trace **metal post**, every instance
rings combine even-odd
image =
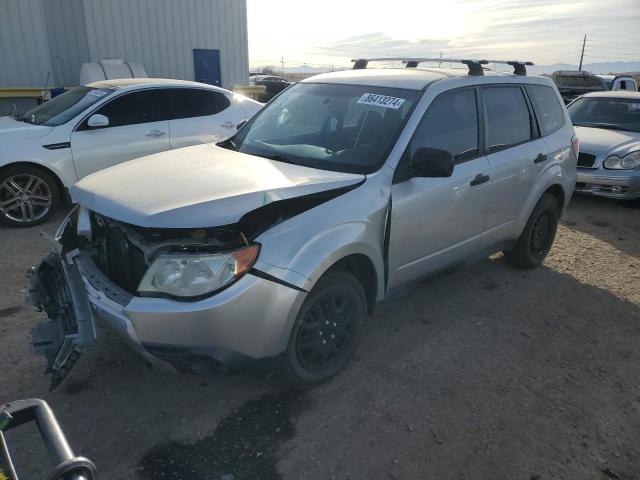
[[[586,33],[584,36],[581,54],[580,59],[579,67],[579,71],[582,71],[582,68],[584,53],[586,41]]]

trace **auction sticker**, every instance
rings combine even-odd
[[[402,98],[389,96],[371,93],[364,93],[357,102],[359,104],[371,105],[378,106],[386,108],[396,109],[400,108],[405,101],[406,100]]]

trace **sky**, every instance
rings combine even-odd
[[[323,67],[348,67],[353,57],[432,56],[530,60],[539,65],[558,63],[578,64],[583,36],[587,34],[585,63],[609,61],[640,61],[640,0],[592,0],[576,1],[554,0],[329,0],[247,0],[248,8],[249,46],[250,63],[252,67],[271,65],[280,67],[283,58],[285,67],[307,64]]]

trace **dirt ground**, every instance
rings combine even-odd
[[[94,459],[102,478],[115,479],[382,479],[640,479],[640,209],[601,199],[576,197],[565,214],[552,251],[543,268],[525,272],[512,269],[498,255],[434,281],[423,282],[406,295],[380,305],[368,323],[357,354],[349,368],[334,380],[306,394],[283,390],[275,377],[244,374],[221,377],[181,376],[153,370],[117,337],[101,329],[100,342],[83,356],[61,388],[51,393],[43,359],[32,353],[29,329],[44,318],[24,304],[25,272],[50,248],[37,229],[23,230],[0,229],[0,401],[41,396],[51,404],[76,452]],[[33,427],[9,434],[26,479],[41,478],[47,464]],[[52,233],[60,216],[43,227]]]

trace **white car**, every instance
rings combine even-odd
[[[19,116],[0,118],[0,222],[14,226],[31,226],[45,221],[53,212],[60,201],[67,196],[66,189],[85,176],[108,167],[139,157],[186,146],[221,141],[236,133],[238,124],[249,119],[260,110],[262,104],[246,97],[214,86],[188,81],[140,78],[96,82],[86,86],[73,88],[59,96]]]

